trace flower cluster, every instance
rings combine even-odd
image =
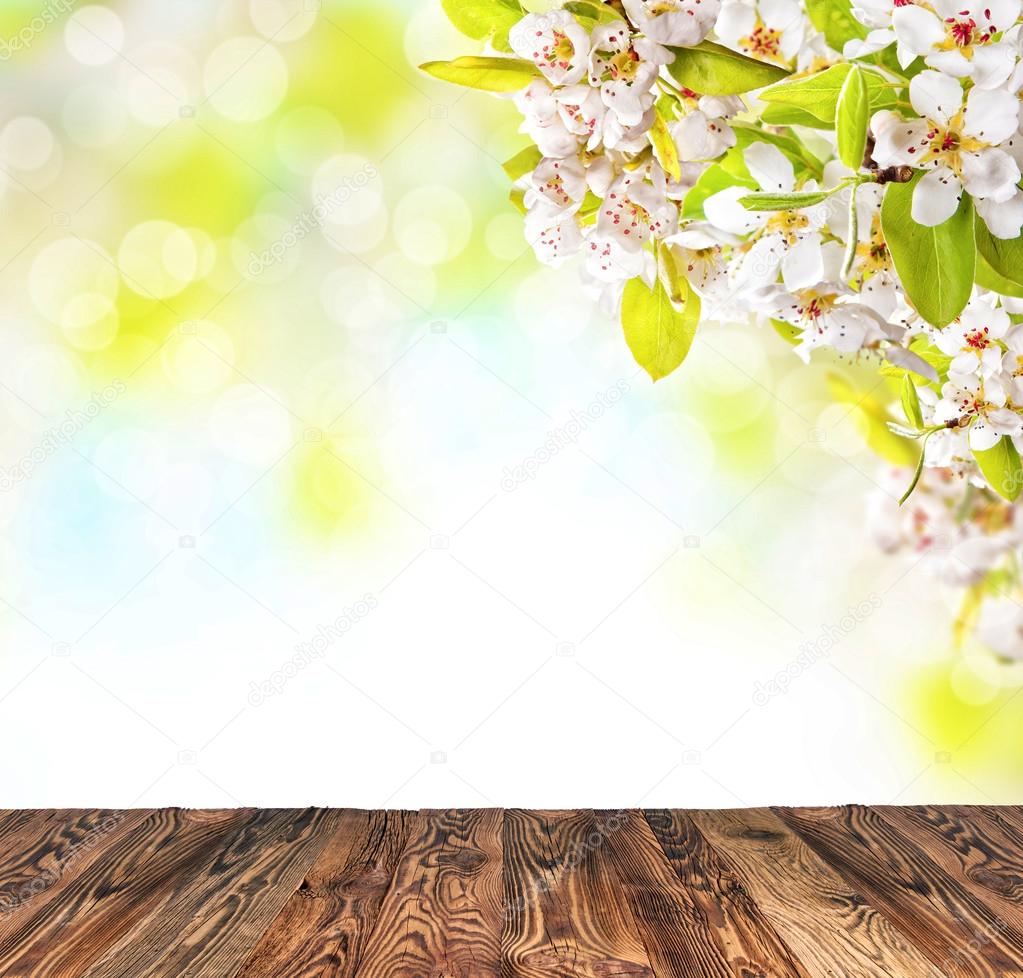
[[[955,539],[949,571],[967,548],[971,587],[1002,573],[1005,556],[1023,548],[1013,505],[1023,486],[1023,208],[1020,100],[1023,89],[1023,0],[577,0],[539,14],[513,10],[516,0],[493,0],[493,24],[487,30],[484,0],[461,29],[488,42],[483,56],[423,66],[434,75],[514,99],[531,145],[506,164],[529,241],[542,263],[574,262],[596,301],[620,314],[626,340],[640,365],[658,380],[683,363],[699,323],[717,320],[770,322],[806,362],[813,355],[871,360],[901,406],[889,419],[891,431],[908,440],[920,462],[885,533],[886,547],[918,547],[924,539]]]

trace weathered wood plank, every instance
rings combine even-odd
[[[345,811],[338,826],[301,884],[243,965],[237,978],[351,978],[361,960],[385,895],[391,883],[399,859],[407,845],[410,833],[419,829],[417,812]]]
[[[815,851],[877,906],[938,969],[956,978],[1005,978],[1023,976],[1023,936],[936,864],[927,854],[899,834],[876,811],[856,805],[839,809],[774,809],[785,823],[804,838]]]
[[[687,811],[706,838],[737,868],[743,888],[815,978],[833,978],[837,975],[854,975],[858,978],[944,978],[941,972],[885,917],[768,809]]]
[[[254,813],[242,811],[219,812],[169,809],[151,812],[133,831],[119,835],[100,853],[94,863],[54,893],[45,903],[19,918],[17,929],[6,932],[0,940],[0,974],[14,978],[63,978],[82,974],[90,965],[128,939],[144,921],[163,910],[183,881],[209,863],[211,848],[222,845],[225,834],[249,820]]]
[[[0,939],[19,926],[24,915],[48,906],[79,875],[88,871],[107,847],[130,833],[150,813],[145,811],[83,810],[60,810],[40,822],[30,821],[5,837],[9,848],[0,860]]]
[[[684,812],[666,811],[619,813],[620,824],[607,835],[615,865],[641,928],[657,973],[687,978],[746,978],[749,974],[771,978],[808,978],[808,972],[748,895],[734,869],[710,844]]]
[[[498,978],[501,974],[503,819],[500,810],[453,810],[422,812],[422,824],[399,860],[391,887],[386,894],[365,956],[356,971],[357,978]]]
[[[1023,853],[1006,838],[997,825],[986,820],[982,814],[968,811],[964,816],[952,810],[927,806],[899,808],[887,806],[874,809],[896,829],[928,853],[935,863],[965,886],[975,896],[1018,931],[1023,933]]]
[[[82,978],[198,978],[231,978],[299,885],[336,825],[337,811],[318,809],[297,810],[261,810],[230,835],[198,873],[192,876],[159,913],[152,915],[136,933],[89,969]]]
[[[505,926],[502,944],[507,978],[553,978],[564,975],[601,976],[619,975],[625,978],[649,978],[655,973],[612,869],[604,835],[597,830],[593,814],[587,811],[532,811],[510,810],[505,813]]]

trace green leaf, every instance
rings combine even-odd
[[[918,429],[923,428],[924,424],[920,402],[916,387],[908,373],[904,376],[901,388],[901,401],[906,420]]]
[[[842,162],[853,171],[858,171],[863,165],[870,111],[869,96],[863,70],[854,65],[847,75],[837,102],[835,121],[838,153]]]
[[[502,168],[511,180],[516,180],[535,169],[542,159],[542,154],[536,146],[528,146],[502,164]]]
[[[995,273],[1019,287],[1023,286],[1023,235],[1010,239],[1000,239],[991,234],[983,220],[977,220],[975,226],[976,245],[980,254]]]
[[[675,183],[681,179],[681,169],[676,145],[665,121],[659,113],[655,113],[653,123],[648,133],[655,155],[665,172]]]
[[[742,159],[741,152],[736,152],[736,147],[729,150],[721,161],[710,166],[703,172],[694,185],[687,193],[683,203],[682,216],[686,218],[703,218],[703,206],[706,199],[716,193],[729,187],[738,185],[754,190],[758,185],[750,176]]]
[[[669,48],[675,55],[674,61],[668,65],[668,71],[679,84],[701,94],[718,95],[740,94],[777,82],[790,74],[787,70],[772,64],[752,59],[712,42],[705,41],[695,46],[687,48]]]
[[[964,192],[956,213],[945,222],[934,227],[921,226],[911,218],[912,193],[922,175],[919,171],[910,183],[890,183],[886,190],[881,209],[882,230],[897,271],[910,301],[922,317],[933,326],[943,327],[957,317],[969,300],[973,285],[976,262],[976,247],[974,241],[974,216],[972,198]]]
[[[509,193],[509,200],[514,207],[523,215],[527,214],[528,210],[524,203],[524,190],[519,187],[513,187]]]
[[[420,65],[421,70],[441,80],[471,88],[500,93],[516,92],[526,87],[536,78],[541,77],[538,67],[529,62],[514,58],[465,56],[449,61],[433,61]]]
[[[860,39],[865,38],[868,30],[853,17],[849,0],[804,0],[807,12],[814,27],[824,34],[828,45],[838,52],[842,53],[845,42],[855,38]]]
[[[794,107],[817,118],[829,128],[834,125],[838,101],[847,78],[853,67],[850,63],[839,63],[815,74],[792,79],[772,86],[759,93],[759,97],[766,102]],[[893,90],[885,79],[875,71],[857,68],[862,72],[868,93],[869,112],[894,106],[897,101]]]
[[[993,268],[985,258],[980,248],[978,240],[978,251],[975,278],[976,283],[982,287],[1002,295],[1017,298],[1023,298],[1023,286],[1002,275]],[[983,222],[979,220],[975,222],[978,226]]]
[[[441,0],[441,5],[448,18],[455,27],[464,34],[478,40],[486,38],[496,31],[502,30],[506,31],[525,16],[525,12],[516,0]]]
[[[765,124],[779,126],[801,126],[809,128],[828,129],[833,128],[833,121],[826,122],[800,108],[776,102],[765,103],[761,115],[761,119]]]
[[[599,23],[609,23],[621,19],[621,15],[607,4],[596,0],[575,0],[564,5],[564,8],[574,15],[577,19],[590,21],[595,25]]]
[[[819,203],[828,198],[836,190],[797,192],[785,194],[763,193],[753,193],[739,198],[739,202],[749,211],[775,211],[792,210],[808,207]]]
[[[1023,488],[1023,466],[1018,453],[1010,437],[1002,436],[993,448],[986,450],[973,452],[982,473],[993,490],[1009,502],[1015,501]]]
[[[659,277],[653,290],[649,289],[640,277],[626,283],[622,299],[621,320],[627,344],[638,364],[656,381],[670,374],[685,360],[693,341],[700,316],[700,301],[683,277],[679,282],[685,290],[681,309],[675,308]]]
[[[852,418],[871,450],[893,464],[906,467],[915,466],[917,462],[917,454],[912,442],[892,432],[887,425],[895,420],[882,403],[868,392],[862,393],[840,374],[832,373],[827,376],[828,386],[834,399],[852,407]]]

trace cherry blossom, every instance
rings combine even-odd
[[[652,88],[659,74],[659,67],[672,62],[673,54],[649,38],[634,35],[625,21],[616,21],[596,29],[593,33],[589,67],[589,84],[599,88],[604,103],[624,126],[637,125],[653,103]]]
[[[964,102],[961,82],[934,70],[925,70],[913,78],[908,89],[912,105],[922,118],[905,119],[889,109],[875,113],[871,125],[877,141],[872,156],[879,166],[908,165],[929,170],[914,191],[912,218],[920,224],[934,226],[947,220],[957,209],[963,189],[976,198],[1005,201],[1013,197],[1021,173],[1012,155],[997,146],[1016,132],[1018,125],[1018,99],[1006,92],[971,88]]]
[[[555,10],[545,14],[529,14],[515,25],[509,34],[509,42],[514,52],[525,59],[533,62],[552,85],[567,85],[578,81],[585,76],[590,45],[588,33],[567,10]]]
[[[757,0],[753,3],[736,0],[725,0],[715,28],[718,37],[724,44],[757,59],[782,64],[789,64],[797,54],[805,35],[805,18],[801,5],[793,0]]]
[[[720,10],[719,0],[622,0],[630,20],[637,30],[660,44],[687,47],[693,46],[703,41],[714,25]]]

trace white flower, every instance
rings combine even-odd
[[[730,116],[734,112],[729,105],[723,105],[725,99],[702,97],[699,107],[668,126],[681,161],[711,160],[719,156],[737,143],[734,132],[725,119],[726,111]]]
[[[720,10],[720,0],[623,0],[626,13],[636,29],[654,41],[666,45],[690,47],[700,43],[711,30]]]
[[[738,200],[751,192],[745,186],[728,187],[709,197],[704,204],[704,213],[711,224],[730,233],[749,236],[750,246],[737,267],[736,274],[738,282],[755,286],[773,283],[780,266],[784,283],[790,291],[811,287],[821,281],[824,269],[820,230],[824,224],[826,212],[821,205],[795,210],[771,212],[747,210]],[[755,141],[744,152],[743,157],[751,175],[763,191],[790,193],[796,188],[793,165],[775,146]]]
[[[583,244],[583,238],[574,214],[570,211],[558,211],[542,207],[535,208],[527,213],[525,221],[525,233],[538,259],[546,265],[556,266],[579,251]]]
[[[583,248],[585,259],[585,272],[593,280],[600,283],[611,283],[618,284],[647,273],[653,263],[653,258],[648,251],[641,249],[637,250],[624,247],[618,238],[601,236],[594,228],[587,236]]]
[[[568,11],[555,10],[545,14],[528,14],[513,27],[509,34],[509,42],[512,49],[519,57],[534,63],[552,85],[570,85],[582,79],[586,71],[590,42],[587,32]]]
[[[989,377],[1000,369],[1002,360],[1002,350],[997,341],[1004,338],[1010,327],[1009,315],[1002,308],[994,308],[988,300],[977,296],[969,302],[956,321],[941,329],[934,332],[933,341],[941,352],[953,358],[948,371],[959,375],[977,374],[983,377]]]
[[[568,129],[559,110],[560,106],[551,87],[544,80],[537,79],[513,98],[524,119],[519,131],[528,135],[545,157],[566,157],[575,155],[579,147],[579,137]]]
[[[811,288],[790,292],[778,286],[768,286],[757,291],[750,297],[758,310],[801,329],[800,342],[795,351],[805,362],[809,362],[811,350],[820,346],[829,346],[842,353],[855,353],[870,343],[884,338],[883,321],[872,309],[856,301],[849,289],[838,283],[820,283]]]
[[[673,55],[665,48],[647,38],[634,36],[625,21],[616,21],[594,29],[589,71],[590,84],[599,88],[605,105],[617,116],[623,126],[638,124],[653,103],[653,96],[650,91],[657,77],[660,66],[671,62]]]
[[[983,605],[975,629],[976,637],[1001,657],[1017,661],[1023,660],[1023,605],[1006,597],[987,601]]]
[[[675,257],[679,269],[693,287],[703,296],[717,296],[722,293],[727,281],[727,259],[725,251],[726,246],[736,243],[736,238],[705,223],[691,222],[683,229],[665,239]]]
[[[559,89],[552,95],[557,104],[560,117],[567,131],[583,139],[588,150],[594,150],[599,146],[603,130],[603,125],[607,110],[598,91],[587,84],[583,83]]]
[[[578,158],[543,158],[529,177],[529,187],[525,192],[524,203],[529,210],[540,207],[552,213],[559,212],[574,213],[579,207],[587,191],[586,169]]]
[[[899,57],[905,68],[909,63],[906,57],[923,56],[928,66],[953,77],[971,77],[980,88],[994,88],[1006,81],[1015,66],[1016,54],[1012,45],[999,39],[1000,35],[1015,24],[1021,12],[1021,0],[929,0],[928,6],[909,3],[897,4],[892,15],[892,27],[905,53]]]
[[[650,238],[661,239],[674,233],[677,227],[678,209],[665,195],[663,186],[659,188],[648,182],[640,172],[626,172],[619,176],[611,185],[599,209],[596,228],[597,238],[603,241],[614,240],[624,251],[639,251]]]
[[[1016,412],[1005,406],[1007,398],[1005,389],[996,376],[983,381],[975,375],[952,375],[949,380],[942,388],[942,397],[935,409],[935,422],[940,424],[955,421],[961,426],[969,423],[969,444],[972,451],[982,451],[994,447],[1002,435],[1014,436],[1023,432],[1023,420]]]
[[[795,57],[805,38],[807,20],[801,5],[795,0],[756,0],[750,3],[739,0],[725,0],[714,31],[723,44],[759,60],[786,65]]]
[[[905,119],[887,110],[874,114],[872,126],[876,141],[873,156],[879,166],[908,165],[932,170],[915,186],[912,205],[912,218],[919,223],[932,226],[945,222],[956,211],[963,188],[974,197],[1004,201],[1013,196],[1021,174],[1015,160],[996,145],[1015,133],[1018,125],[1018,100],[1006,92],[971,89],[964,106],[962,88],[958,81],[937,71],[926,70],[914,77],[910,84],[910,99],[914,108],[923,118]]]

